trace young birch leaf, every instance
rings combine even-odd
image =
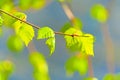
[[[66,44],[67,48],[68,48],[73,51],[80,50],[81,46],[81,40],[79,36],[83,36],[82,35],[83,33],[81,31],[74,28],[68,28],[70,29],[66,30],[65,34],[69,34],[69,35],[65,35],[64,37],[66,41]],[[78,36],[68,36],[70,35],[78,35]]]
[[[5,14],[2,14],[4,21],[4,25],[10,27],[15,27],[14,24],[14,23],[19,21],[21,24],[22,22],[16,19],[12,18],[12,17]],[[21,12],[17,12],[13,11],[12,15],[13,15],[18,18],[22,20],[26,21],[26,16],[27,18],[26,14],[25,14]],[[17,24],[16,27],[18,26]]]
[[[19,29],[17,33],[17,35],[19,35],[22,40],[25,44],[27,47],[29,43],[33,38],[34,36],[34,31],[33,27],[27,24],[23,24]]]
[[[44,28],[40,28],[38,31],[38,34],[37,39],[43,39],[53,37],[55,36],[54,32],[51,28],[47,27],[42,27]]]
[[[18,20],[14,20],[13,24],[12,25],[16,33],[18,34],[19,32],[20,27],[24,24],[24,23]],[[26,15],[26,14],[20,12],[16,12],[14,15],[18,18],[22,20],[26,21],[27,16]]]
[[[48,39],[47,38],[46,45],[48,45],[48,47],[50,50],[50,54],[52,54],[54,52],[55,48],[55,37],[52,37]]]
[[[81,38],[82,42],[82,48],[81,49],[82,53],[86,53],[86,54],[94,56],[93,46],[94,44],[94,36],[90,34],[85,34],[83,35],[87,37],[83,37]]]

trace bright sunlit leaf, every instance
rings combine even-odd
[[[38,31],[38,34],[37,39],[43,39],[47,38],[46,45],[48,45],[48,46],[50,50],[50,54],[52,54],[54,52],[55,48],[55,34],[53,30],[51,28],[47,27],[42,27],[44,28],[40,28]]]
[[[17,35],[19,35],[22,40],[25,44],[27,46],[32,39],[33,39],[34,35],[34,31],[33,27],[18,20],[17,21],[16,19],[12,25],[14,28]],[[26,21],[27,16],[26,15],[26,14],[20,12],[16,12],[14,15],[18,18],[22,20]]]
[[[26,20],[27,17],[25,13],[19,12],[15,12],[14,15],[15,16],[20,19],[25,20]]]
[[[91,15],[92,17],[100,22],[106,22],[108,19],[108,12],[106,8],[101,4],[95,4],[91,9]]]
[[[50,50],[51,55],[55,50],[55,37],[53,37],[46,40],[46,45],[48,45],[48,47]]]
[[[67,48],[68,48],[73,51],[78,50],[82,49],[81,48],[81,40],[79,36],[82,36],[83,34],[81,31],[74,28],[68,28],[70,29],[66,30],[65,34],[69,34],[64,36],[64,37],[66,41],[66,44]],[[70,35],[79,35],[77,36],[68,36]]]
[[[23,43],[19,36],[15,35],[13,35],[9,37],[7,41],[7,45],[8,49],[12,51],[13,52],[19,52],[24,48]]]
[[[85,37],[81,37],[82,45],[81,49],[82,53],[86,53],[86,54],[94,56],[94,48],[93,50],[94,46],[94,40],[95,40],[93,35],[89,34],[84,34]]]
[[[51,28],[47,27],[42,27],[44,28],[40,28],[38,31],[38,34],[37,39],[43,39],[53,37],[55,36],[54,32]]]
[[[17,27],[20,25],[15,23],[17,22],[22,23],[22,22],[16,19],[12,18],[12,17],[5,14],[2,15],[4,20],[4,24],[5,26],[17,28]],[[14,12],[13,10],[12,15],[13,15],[18,18],[22,20],[26,21],[27,16],[25,16],[27,15],[21,12],[15,12],[17,11]]]
[[[16,34],[19,34],[19,30],[20,28],[24,23],[21,22],[21,21],[18,21],[14,22],[12,26],[13,26],[14,29]]]
[[[29,57],[31,65],[32,63],[34,70],[34,71],[33,75],[35,79],[36,80],[42,79],[43,80],[49,80],[48,70],[48,66],[44,57],[41,53],[37,52],[32,52],[34,53],[31,53]]]
[[[17,31],[17,35],[19,35],[22,40],[25,44],[27,47],[29,43],[33,38],[34,36],[34,31],[33,27],[27,24],[24,24],[21,26],[20,27]]]

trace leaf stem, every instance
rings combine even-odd
[[[1,12],[7,15],[12,17],[13,18],[25,23],[37,29],[40,29],[40,27],[33,24],[27,21],[20,19],[17,17],[5,11],[0,9],[0,13]],[[56,34],[63,35],[72,36],[83,37],[87,37],[89,36],[85,36],[81,35],[82,36],[75,34],[70,35],[72,34],[67,34],[60,32],[55,32],[57,31],[53,32]]]

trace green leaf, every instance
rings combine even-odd
[[[66,44],[67,48],[68,48],[73,51],[80,50],[81,48],[81,40],[79,36],[80,36],[84,35],[83,34],[81,31],[74,28],[68,28],[70,29],[66,30],[65,34],[69,34],[69,35],[65,35],[64,37],[66,41]],[[78,36],[68,36],[70,35],[78,35]]]
[[[0,62],[0,80],[8,80],[8,79],[13,71],[14,70],[14,66],[12,62],[7,60],[5,61]]]
[[[12,10],[13,10],[14,5],[14,1],[8,0],[1,0],[0,3],[0,9],[5,10],[3,11],[8,11],[8,12]]]
[[[3,21],[2,17],[0,15],[0,27],[2,25]]]
[[[32,0],[32,2],[31,7],[35,9],[40,9],[44,7],[46,3],[46,0],[33,0],[35,1]]]
[[[18,35],[19,35],[22,40],[25,44],[27,47],[29,43],[33,38],[34,36],[34,31],[33,27],[29,25],[24,23],[21,27],[20,25],[20,29],[19,27],[16,33]]]
[[[34,70],[33,77],[34,75],[35,80],[49,80],[48,67],[47,63],[43,55],[44,54],[42,54],[38,52],[34,52],[30,54],[29,58],[30,62],[33,66]]]
[[[65,23],[63,27],[62,27],[60,31],[64,33],[65,31],[72,27],[72,24],[70,22],[66,22],[68,23]]]
[[[33,77],[34,75],[34,80],[50,80],[50,79],[49,75],[40,73],[38,72],[34,72]]]
[[[82,35],[86,37],[81,37],[82,45],[81,49],[82,53],[86,53],[86,54],[94,56],[94,52],[93,48],[94,44],[94,36],[90,34],[83,34],[85,35]]]
[[[77,71],[77,73],[78,71],[80,75],[85,75],[87,73],[88,69],[88,64],[86,56],[82,54],[81,56],[74,56],[68,59],[66,63],[65,67],[67,71],[67,74],[72,74]]]
[[[106,74],[103,79],[104,80],[118,80],[114,78],[116,77],[112,74]]]
[[[13,35],[9,37],[7,41],[7,45],[8,49],[12,51],[13,52],[18,52],[22,51],[23,47],[24,49],[23,43],[20,37],[16,35]]]
[[[38,34],[37,39],[43,39],[53,37],[55,36],[54,32],[51,28],[47,27],[42,27],[44,28],[40,28],[38,31]]]
[[[78,30],[82,30],[82,27],[83,25],[81,20],[77,18],[75,18],[72,20],[73,24],[72,24],[69,22],[65,23],[63,27],[62,27],[60,31],[64,33],[64,32],[70,28],[74,28]]]
[[[16,19],[12,18],[12,17],[5,14],[2,15],[4,20],[4,25],[10,27],[14,28],[12,27],[14,27],[20,26],[16,24],[16,26],[14,24],[17,22],[23,23],[22,22]],[[21,12],[15,12],[13,11],[12,15],[13,15],[18,18],[22,20],[26,21],[26,16],[27,18],[26,14],[25,14]]]
[[[20,19],[25,20],[26,20],[27,17],[25,13],[19,12],[15,12],[14,15],[15,16]]]
[[[109,16],[108,17],[108,13],[107,9],[102,5],[100,4],[96,4],[92,6],[91,11],[91,15],[92,17],[100,22],[106,22],[107,21]]]
[[[50,54],[52,54],[54,52],[55,48],[55,34],[53,30],[51,28],[47,27],[42,27],[44,28],[41,28],[38,30],[38,34],[37,39],[43,39],[48,38],[46,42],[46,46],[47,44],[50,50]]]
[[[30,8],[32,4],[32,0],[19,0],[19,4],[20,8],[23,8],[21,9],[26,10]]]
[[[54,37],[47,39],[46,44],[47,46],[48,44],[48,47],[50,50],[51,55],[54,51],[55,49],[55,37]]]
[[[5,72],[6,70],[7,74],[11,74],[12,73],[14,68],[14,64],[10,61],[6,60],[7,61],[2,62],[2,66]]]

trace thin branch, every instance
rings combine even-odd
[[[40,29],[40,27],[33,24],[27,21],[20,19],[17,17],[7,12],[0,9],[0,13],[1,12],[7,15],[12,17],[13,18],[25,23],[37,29]],[[83,37],[88,37],[90,36],[86,36],[80,35],[82,36],[75,34],[67,34],[60,32],[54,32],[55,34],[64,35],[70,36],[74,37],[72,36]]]
[[[0,9],[0,13],[1,12],[12,17],[16,19],[29,25],[34,27],[34,28],[38,29],[41,28],[37,26],[28,22],[18,18],[19,17],[16,17],[9,13]]]
[[[59,2],[63,9],[66,15],[69,19],[72,24],[74,24],[74,21],[72,21],[76,18],[75,17],[72,11],[69,7],[65,2]]]

